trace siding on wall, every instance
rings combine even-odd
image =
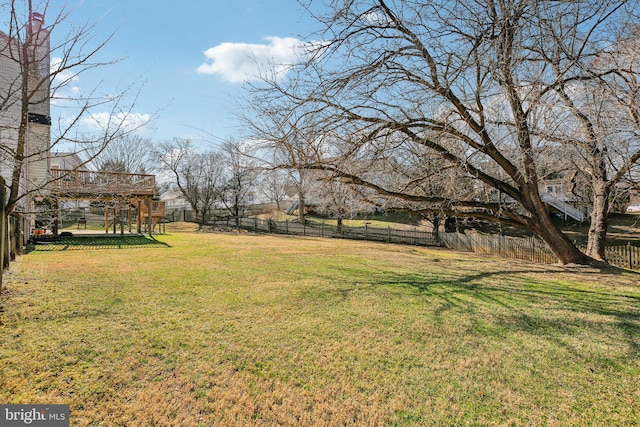
[[[0,110],[0,144],[9,149],[15,149],[17,140],[19,119],[21,108],[19,101],[20,87],[19,83],[20,75],[20,64],[10,57],[16,53],[17,46],[4,34],[0,34],[0,103],[4,104]],[[0,155],[0,173],[4,179],[10,182],[13,163],[13,158],[3,152]]]
[[[6,150],[0,150],[0,174],[10,183],[15,159],[4,151],[16,150],[21,111],[21,76],[22,68],[20,64],[18,44],[4,34],[0,33],[0,104],[0,143]],[[26,138],[26,159],[24,163],[20,188],[22,192],[29,192],[41,188],[48,179],[49,167],[50,126],[42,123],[29,123]],[[41,89],[32,95],[28,112],[46,118],[45,122],[50,119],[49,85],[43,85]],[[34,83],[41,80],[41,76],[48,76],[49,60],[48,33],[42,32],[47,42],[37,49],[35,54],[40,63],[32,69]]]

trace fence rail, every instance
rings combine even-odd
[[[498,256],[508,258],[514,258],[538,263],[549,264],[558,262],[556,257],[542,240],[533,237],[523,238],[495,235],[487,235],[479,233],[442,233],[438,236],[445,246],[452,249]]]
[[[156,193],[155,180],[155,175],[122,173],[97,171],[67,170],[57,169],[52,168],[51,173],[52,181],[50,185],[52,192],[66,194],[109,194],[132,195],[152,195]]]
[[[415,229],[400,229],[365,226],[356,227],[344,225],[340,226],[306,222],[263,220],[255,218],[228,218],[208,221],[207,225],[234,227],[263,232],[321,237],[329,237],[424,246],[443,246],[450,249],[524,260],[537,263],[548,264],[558,263],[557,258],[543,241],[536,237],[523,238],[475,233],[434,233]],[[606,258],[612,266],[640,271],[640,248],[629,244],[621,246],[606,247]],[[584,251],[586,247],[578,247]]]
[[[9,268],[10,262],[14,261],[16,257],[23,254],[23,249],[27,243],[26,222],[23,215],[16,213],[7,216],[4,209],[3,199],[0,199],[0,293],[2,292],[3,284],[3,271]],[[2,191],[0,191],[0,197],[3,196]]]
[[[627,245],[615,246],[610,246],[605,248],[605,257],[610,264],[617,267],[630,269],[633,270],[640,270],[640,247],[636,247],[628,243]],[[580,247],[581,250],[585,250],[587,247]]]
[[[441,246],[435,234],[417,229],[404,230],[400,229],[373,227],[367,225],[358,227],[344,225],[340,226],[309,222],[262,220],[255,218],[243,218],[237,219],[230,217],[223,219],[219,219],[207,222],[211,225],[217,226],[236,227],[258,231],[281,234],[287,234],[320,237],[327,237],[374,241],[427,246]]]

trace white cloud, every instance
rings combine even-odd
[[[50,72],[55,75],[54,79],[54,83],[61,84],[67,84],[79,81],[79,77],[74,73],[69,70],[60,70],[60,68],[64,66],[63,59],[59,57],[53,57],[50,61]]]
[[[308,50],[313,45],[294,38],[283,38],[272,36],[265,38],[267,44],[229,43],[222,43],[203,52],[207,60],[195,70],[203,74],[216,74],[221,76],[223,80],[233,83],[255,80],[259,80],[261,75],[267,75],[278,79],[284,77],[293,64],[305,56]]]
[[[100,112],[96,113],[93,113],[81,119],[81,126],[86,129],[92,131],[107,131],[112,132],[120,128],[123,131],[132,131],[146,126],[151,120],[151,115],[142,113],[119,113]]]
[[[391,23],[390,19],[383,13],[379,11],[373,11],[365,14],[362,18],[367,25],[376,26],[383,26],[387,25]]]
[[[54,76],[51,85],[51,104],[60,106],[64,105],[66,100],[73,99],[77,97],[80,94],[81,90],[77,84],[80,80],[78,75],[68,70],[60,71],[61,66],[63,66],[63,59],[59,57],[53,57],[50,61],[50,73]]]

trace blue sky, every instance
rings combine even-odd
[[[100,60],[124,59],[115,65],[109,65],[79,76],[70,83],[77,91],[86,92],[99,84],[102,91],[116,91],[134,82],[141,90],[133,111],[142,117],[153,116],[152,124],[140,134],[159,142],[174,137],[189,137],[197,141],[231,137],[237,133],[237,123],[233,120],[232,111],[242,93],[242,83],[248,76],[256,73],[255,67],[256,59],[272,58],[284,62],[293,60],[293,53],[303,38],[311,34],[312,22],[295,0],[190,0],[186,1],[148,0],[84,0],[66,5],[73,10],[68,19],[68,24],[95,23],[96,42],[115,30],[115,36],[100,53]],[[66,30],[59,26],[52,35],[53,43]],[[54,120],[59,112],[54,108],[52,114]]]

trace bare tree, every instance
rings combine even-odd
[[[593,201],[587,254],[597,259],[605,260],[605,248],[609,212],[616,206],[618,196],[640,182],[640,57],[638,53],[640,38],[635,16],[628,16],[623,33],[614,33],[613,48],[600,52],[596,58],[585,65],[585,73],[592,77],[578,90],[559,87],[556,91],[577,124],[575,133],[571,135],[575,143],[570,151],[576,168],[589,182]]]
[[[264,170],[286,170],[292,187],[295,189],[298,200],[298,220],[304,223],[307,194],[312,182],[307,165],[311,163],[316,163],[322,156],[323,141],[313,129],[310,122],[303,117],[296,111],[292,111],[285,98],[263,88],[255,86],[247,86],[248,91],[251,95],[250,102],[239,109],[238,119],[243,125],[246,138],[256,146],[255,155],[257,166]]]
[[[248,205],[252,200],[254,194],[257,175],[256,167],[252,163],[253,156],[249,156],[244,152],[240,143],[233,141],[227,141],[221,148],[221,155],[225,171],[225,183],[219,195],[219,200],[224,207],[235,219],[237,226]]]
[[[372,205],[366,202],[366,198],[359,192],[354,190],[352,186],[328,176],[323,172],[319,173],[326,176],[315,176],[315,184],[311,192],[314,202],[314,207],[317,212],[328,217],[336,220],[337,224],[338,232],[342,231],[343,220],[351,218],[359,214],[367,212],[367,208],[372,208]]]
[[[135,115],[132,110],[135,103],[124,102],[132,88],[121,89],[115,97],[112,90],[102,95],[98,86],[90,92],[77,96],[67,90],[70,83],[86,72],[113,63],[97,61],[97,57],[111,37],[97,42],[93,41],[94,25],[72,26],[68,33],[57,35],[55,45],[51,43],[51,33],[62,29],[70,19],[71,11],[66,8],[51,17],[48,13],[51,9],[49,0],[38,1],[34,12],[31,2],[12,0],[1,5],[7,12],[7,33],[0,35],[1,86],[0,99],[0,168],[7,181],[8,193],[7,214],[11,213],[19,203],[26,206],[29,199],[35,194],[47,195],[49,184],[62,177],[48,175],[49,152],[56,148],[60,151],[80,153],[92,153],[87,159],[89,161],[115,138],[145,125],[150,117]],[[50,101],[63,102],[72,116],[61,117],[53,123],[50,114]],[[92,121],[98,130],[88,131],[81,126]]]
[[[288,171],[281,169],[271,169],[271,170],[262,171],[259,186],[260,190],[270,201],[275,203],[277,212],[282,210],[282,202],[288,197],[288,190],[292,185],[293,181],[291,180]]]
[[[127,173],[143,174],[150,170],[152,146],[152,139],[131,134],[114,138],[106,147],[95,154],[92,164],[95,165],[97,170]]]
[[[421,209],[450,215],[480,218],[526,228],[542,238],[562,263],[589,263],[595,260],[578,250],[552,220],[549,206],[542,200],[539,161],[559,146],[552,144],[558,109],[578,108],[562,101],[562,90],[574,84],[597,81],[597,73],[587,71],[588,63],[606,50],[609,28],[625,12],[624,1],[557,2],[545,0],[489,1],[403,1],[371,0],[359,2],[339,0],[328,2],[322,10],[312,12],[327,29],[319,36],[325,41],[290,83],[269,82],[273,99],[287,98],[295,112],[313,122],[316,132],[343,135],[348,147],[307,168],[328,170],[342,180],[412,204],[421,204]],[[421,155],[421,163],[441,167],[440,172],[457,185],[445,195],[423,194],[417,184],[424,177],[418,168],[415,175],[393,174],[393,179],[375,174],[371,166],[396,164],[405,172],[408,160]],[[557,127],[564,144],[576,146],[566,136],[565,128]],[[439,166],[429,156],[445,162]]]
[[[220,153],[213,151],[199,152],[194,149],[190,140],[177,138],[160,144],[154,152],[154,156],[158,161],[160,170],[170,174],[174,179],[185,199],[190,205],[201,227],[215,206],[216,201],[220,199],[227,183],[225,164]]]

